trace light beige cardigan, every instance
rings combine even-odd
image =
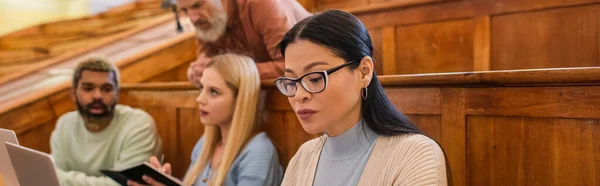
[[[447,185],[447,180],[444,156],[442,151],[435,141],[423,135],[417,134],[410,134],[388,137],[379,136],[377,141],[366,165],[362,175],[359,180],[358,185],[375,185],[379,186],[396,185],[418,186],[423,185]],[[285,186],[299,186],[312,185],[321,151],[324,144],[324,137],[320,137],[309,141],[303,144],[295,155],[291,160],[287,168],[282,185]]]

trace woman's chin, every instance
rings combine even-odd
[[[211,120],[200,119],[202,120],[200,120],[203,125],[208,126],[215,126],[216,124],[215,123],[210,121]]]
[[[315,127],[317,126],[313,124],[309,124],[301,123],[303,129],[306,133],[311,134],[319,134],[323,132],[323,130],[319,127]]]

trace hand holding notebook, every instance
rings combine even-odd
[[[141,184],[174,186],[178,186],[182,185],[181,181],[171,176],[171,169],[170,164],[161,165],[158,161],[156,157],[151,157],[149,162],[145,162],[142,164],[123,170],[119,171],[104,170],[100,171],[117,182],[122,185],[137,185]]]

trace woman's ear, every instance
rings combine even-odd
[[[369,85],[373,75],[374,65],[372,58],[368,56],[366,56],[361,59],[360,64],[358,68],[361,74],[361,80],[364,86],[365,87],[367,87]]]

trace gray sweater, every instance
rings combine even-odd
[[[378,135],[368,128],[364,122],[361,120],[351,128],[340,135],[335,137],[330,137],[326,135],[325,142],[318,163],[314,183],[315,186],[331,186],[338,185],[342,186],[357,185],[372,151]]]
[[[244,186],[263,186],[261,185],[271,186],[280,185],[283,175],[283,170],[278,160],[277,152],[267,135],[263,132],[253,137],[247,144],[237,157],[235,158],[224,182],[224,186],[233,186],[237,185]],[[204,169],[203,173],[199,175],[194,185],[195,186],[203,186],[207,185],[209,181],[204,182],[204,180],[208,180],[210,174],[211,176],[215,171],[210,168],[210,162]],[[190,169],[201,154],[204,138],[203,136],[196,144],[192,153]]]

